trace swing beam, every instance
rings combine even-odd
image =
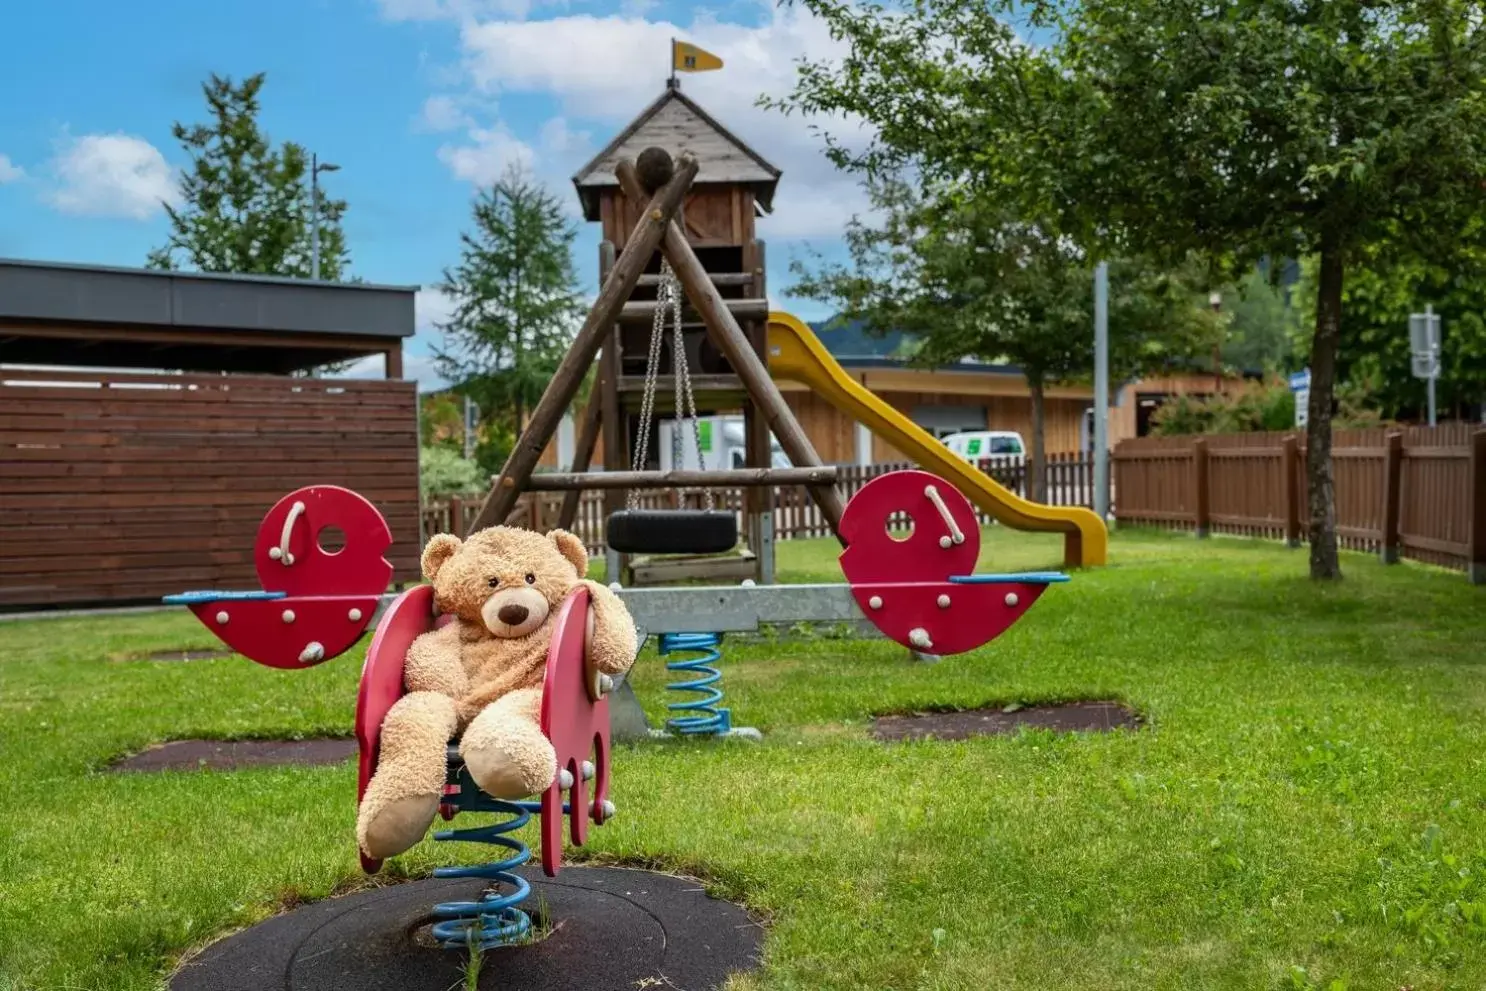
[[[837,470],[833,465],[809,468],[645,471],[623,471],[568,473],[534,473],[526,487],[529,491],[565,491],[591,489],[633,489],[687,487],[698,488],[749,487],[770,487],[780,485],[829,485],[837,481]]]

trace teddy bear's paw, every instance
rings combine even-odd
[[[540,735],[523,735],[502,740],[467,741],[462,750],[467,769],[481,790],[497,799],[514,800],[541,793],[550,786],[556,775],[556,754],[549,741]]]
[[[427,833],[438,811],[440,795],[427,796],[411,796],[393,800],[382,805],[374,811],[364,810],[358,831],[360,848],[369,858],[381,860],[396,856],[414,847]]]

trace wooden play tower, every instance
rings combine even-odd
[[[763,242],[756,237],[755,218],[769,212],[781,172],[723,127],[671,80],[662,94],[572,178],[587,221],[602,223],[599,297],[471,528],[476,530],[508,519],[522,490],[566,492],[558,525],[571,526],[583,488],[602,488],[611,524],[608,576],[629,586],[687,579],[773,581],[772,490],[780,484],[806,484],[834,530],[842,505],[834,487],[835,469],[822,463],[767,372],[767,299]],[[686,515],[705,488],[742,485],[746,492],[735,546],[714,553],[677,553],[686,540],[660,541],[667,553],[616,550],[612,521],[626,510],[626,493],[641,489],[668,489],[677,494],[669,521],[653,521],[657,531],[683,532],[697,520]],[[706,464],[706,471],[659,471],[659,418],[675,418],[678,386],[695,416],[741,411],[745,426],[745,465]],[[586,372],[597,361],[596,386],[580,421],[573,463],[567,472],[532,474],[535,466]],[[660,331],[661,319],[676,312],[659,297],[677,284],[684,292],[680,307],[681,362],[677,361],[675,324]],[[794,467],[771,468],[771,430]],[[604,473],[588,471],[600,432],[603,438]]]

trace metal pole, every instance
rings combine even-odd
[[[464,450],[463,455],[466,460],[472,459],[474,448],[474,413],[472,400],[467,394],[464,398],[464,419],[463,442]]]
[[[1430,373],[1427,379],[1427,390],[1428,424],[1432,427],[1436,426],[1436,379],[1438,375],[1439,351],[1437,343],[1438,337],[1434,330],[1434,317],[1431,304],[1427,304],[1425,309],[1429,340],[1431,345],[1430,366]]]
[[[312,243],[311,276],[312,280],[318,280],[320,275],[319,217],[318,212],[318,163],[316,154],[312,152],[311,207],[311,233]]]
[[[1095,364],[1094,389],[1094,509],[1101,519],[1107,520],[1109,508],[1109,479],[1107,419],[1109,401],[1108,362],[1108,271],[1107,262],[1102,261],[1097,264],[1095,272]]]

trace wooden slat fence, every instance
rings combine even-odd
[[[775,540],[829,537],[832,532],[803,486],[782,486],[772,490]],[[1056,455],[1048,458],[1048,500],[1051,504],[1092,506],[1093,492],[1092,460],[1076,455]],[[440,532],[464,533],[477,515],[482,494],[428,499],[423,508],[424,537]],[[595,491],[583,492],[573,530],[583,539],[592,557],[604,552],[605,515],[603,493]],[[551,528],[558,519],[563,493],[524,493],[517,503],[525,512],[518,518],[523,525],[537,529]],[[838,467],[837,489],[847,501],[872,479],[888,472],[916,467],[909,461]],[[1028,469],[1007,458],[982,460],[977,466],[1010,490],[1027,498]],[[642,508],[674,508],[680,505],[701,506],[701,493],[689,491],[684,498],[670,491],[644,491],[637,493],[637,505]],[[744,489],[713,489],[716,507],[731,508],[740,514],[740,532],[744,532],[742,517]],[[977,509],[982,524],[989,524],[993,517]]]
[[[260,520],[278,499],[294,489],[316,483],[344,485],[371,499],[387,519],[396,541],[390,554],[400,581],[416,578],[419,552],[418,453],[415,383],[252,376],[98,373],[0,369],[0,607],[158,600],[158,596],[190,589],[259,588],[251,558]]]
[[[1333,470],[1339,542],[1350,549],[1379,553],[1388,561],[1405,558],[1486,575],[1486,430],[1477,424],[1453,423],[1431,428],[1336,430],[1333,439]],[[1296,545],[1304,539],[1307,518],[1304,433],[1297,432],[1130,439],[1116,448],[1112,474],[1120,496],[1114,511],[1119,522],[1286,539]]]

